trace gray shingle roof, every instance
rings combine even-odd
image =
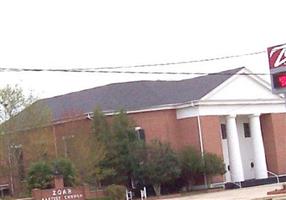
[[[52,111],[54,120],[58,120],[75,115],[91,112],[98,106],[104,111],[116,111],[120,109],[124,109],[128,111],[134,110],[145,109],[152,107],[160,106],[168,104],[177,104],[200,99],[228,79],[234,74],[241,70],[242,68],[234,69],[204,76],[178,81],[139,81],[120,83],[116,83],[71,93],[46,99],[39,100],[38,103],[45,103]]]

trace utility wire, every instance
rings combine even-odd
[[[126,66],[106,67],[88,68],[73,68],[69,69],[59,68],[17,68],[4,67],[0,68],[0,72],[66,72],[89,73],[97,73],[124,74],[150,74],[177,75],[232,75],[234,74],[226,73],[215,73],[193,72],[167,72],[157,71],[153,72],[147,71],[124,71],[112,70],[111,72],[111,69],[134,68],[154,67],[159,66],[178,65],[182,64],[186,64],[206,62],[236,58],[240,57],[249,56],[265,53],[267,52],[265,51],[258,51],[256,52],[227,56],[212,58],[193,60],[188,61],[172,62],[163,63],[149,64],[138,65]],[[271,75],[268,73],[240,73],[236,74],[234,75]]]
[[[171,72],[155,71],[149,72],[151,71],[121,71],[111,70],[113,71],[105,70],[96,70],[76,69],[40,69],[22,68],[0,68],[0,72],[68,72],[87,73],[95,73],[114,74],[137,74],[156,75],[245,75],[270,75],[270,73],[237,73],[219,72],[215,73],[197,72]]]
[[[128,66],[107,67],[93,68],[96,69],[114,69],[129,68],[133,68],[150,67],[163,66],[174,65],[187,64],[204,62],[208,62],[212,61],[229,59],[242,57],[247,56],[257,55],[259,54],[266,53],[266,51],[258,51],[256,52],[248,53],[244,54],[240,54],[228,56],[219,57],[211,58],[201,59],[186,61],[173,62],[149,64],[138,65]]]
[[[162,63],[148,64],[137,65],[125,66],[104,67],[90,68],[76,68],[73,70],[93,70],[112,69],[131,68],[151,67],[161,66],[172,65],[189,64],[193,63],[208,62],[212,61],[229,59],[247,56],[257,55],[259,54],[266,53],[266,51],[259,51],[255,52],[242,54],[233,55],[229,56],[218,57],[212,58],[200,59],[187,61],[171,62]],[[33,69],[36,71],[41,71],[41,69]],[[16,70],[18,68],[15,68],[15,72]],[[48,71],[52,71],[52,68],[51,70]],[[62,69],[61,71],[63,71]]]

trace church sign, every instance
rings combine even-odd
[[[38,191],[39,191],[38,194],[40,195],[36,195],[36,200],[84,200],[84,191],[82,187],[79,187],[75,188],[69,188],[55,189],[43,190],[39,190],[33,191],[34,193]],[[33,196],[35,196],[34,194]]]
[[[280,93],[286,93],[286,44],[283,44],[271,47],[267,48],[269,64],[271,78],[272,88],[273,93],[279,94]]]
[[[54,188],[48,189],[33,189],[32,192],[32,196],[34,200],[83,200],[97,197],[101,197],[105,196],[103,191],[92,192],[87,185],[75,187],[64,187],[63,178],[62,176],[55,176],[54,179]]]

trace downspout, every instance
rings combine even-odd
[[[56,158],[58,158],[58,153],[57,144],[56,133],[55,129],[55,125],[52,125],[52,129],[54,138],[54,142],[55,152]]]
[[[198,114],[197,119],[198,128],[199,136],[200,147],[201,153],[202,158],[204,154],[203,141],[202,134],[201,125],[200,114]]]
[[[198,126],[199,138],[200,145],[201,155],[202,159],[204,159],[204,152],[203,141],[202,132],[201,125],[200,114],[198,110],[197,122]],[[207,181],[207,177],[205,173],[204,174],[204,178],[205,188],[208,188]]]

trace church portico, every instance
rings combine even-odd
[[[227,167],[227,172],[225,178],[227,182],[239,182],[250,179],[262,179],[268,177],[267,170],[264,147],[261,130],[260,123],[259,114],[250,114],[248,115],[229,115],[222,117],[221,124],[223,154],[225,162]]]

